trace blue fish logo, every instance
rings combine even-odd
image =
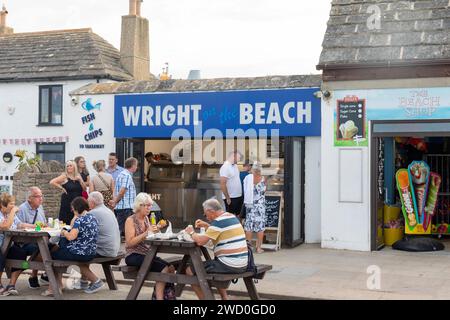
[[[88,112],[89,112],[96,109],[99,110],[101,109],[101,103],[97,103],[96,105],[93,105],[92,100],[93,99],[89,98],[84,102],[82,104],[82,108]]]

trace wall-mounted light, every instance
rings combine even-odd
[[[13,115],[15,112],[15,107],[8,107],[8,113],[9,115]]]

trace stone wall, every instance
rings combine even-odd
[[[28,189],[33,186],[39,187],[42,191],[44,197],[43,205],[45,213],[47,217],[58,217],[60,205],[61,191],[50,185],[49,182],[54,178],[60,175],[64,170],[64,166],[56,161],[50,161],[48,162],[43,162],[39,165],[33,166],[14,174],[13,185],[13,192],[16,199],[16,204],[19,205],[26,200]]]

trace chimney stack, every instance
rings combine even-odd
[[[129,15],[122,17],[121,54],[121,65],[133,76],[134,80],[148,80],[151,78],[150,73],[149,40],[149,22],[147,19],[140,16],[141,12],[141,3],[144,0],[129,0]]]
[[[2,35],[13,34],[14,30],[6,25],[6,17],[8,13],[8,12],[6,9],[5,5],[3,5],[2,10],[1,12],[0,10],[0,35]]]

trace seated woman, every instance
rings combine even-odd
[[[155,233],[159,230],[157,225],[151,225],[148,218],[152,204],[152,198],[146,193],[141,193],[137,195],[134,204],[134,214],[127,218],[125,225],[126,256],[125,261],[128,266],[134,266],[139,267],[143,264],[144,259],[150,248],[150,246],[144,243],[145,240],[150,233]],[[150,269],[151,272],[159,272],[166,273],[173,272],[168,263],[160,258],[155,256]],[[163,300],[164,296],[165,282],[156,282],[155,288],[157,300]]]
[[[58,245],[60,247],[51,253],[52,259],[57,260],[71,261],[88,262],[92,260],[96,255],[98,232],[99,232],[98,223],[95,217],[88,213],[89,207],[87,200],[82,197],[77,197],[72,201],[71,205],[75,218],[73,221],[73,225],[70,231],[63,229],[61,232],[61,239]],[[97,281],[101,281],[92,273],[86,275],[93,285]],[[53,288],[49,287],[42,295],[45,296],[53,296]],[[57,281],[59,282],[60,288],[63,288],[62,281],[62,273],[57,273]]]
[[[2,193],[0,196],[0,230],[12,230],[35,227],[34,225],[23,223],[22,224],[16,214],[19,210],[19,208],[15,206],[15,198],[7,193]],[[8,252],[6,259],[26,260],[28,255],[32,255],[37,248],[36,244],[20,245],[13,243]],[[23,270],[21,269],[12,268],[12,272],[10,282],[6,288],[2,285],[0,279],[0,295],[5,296],[14,295],[18,295],[19,293],[15,287],[18,278]],[[0,278],[1,280],[5,262],[5,258],[0,253]],[[0,247],[3,245],[4,235],[0,233]]]

